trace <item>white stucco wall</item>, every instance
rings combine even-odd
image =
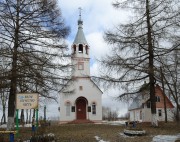
[[[151,109],[149,108],[146,108],[142,109],[142,122],[151,122]]]
[[[151,122],[151,109],[149,108],[146,108],[142,109],[142,122]],[[130,113],[130,121],[141,121],[140,116],[140,109],[134,109],[136,110],[131,110]],[[165,121],[165,115],[164,108],[157,108],[156,111],[156,113],[158,121]],[[168,108],[167,111],[167,115],[168,121],[172,121],[174,120],[173,109]],[[161,110],[162,114],[162,116],[159,116],[158,114],[158,110]]]
[[[136,110],[131,110],[130,113],[130,121],[141,121],[140,112],[141,114],[141,109],[134,109]]]
[[[74,93],[70,94],[66,94],[62,93],[60,95],[60,122],[62,122],[71,121],[76,119],[76,111],[70,113],[70,116],[66,116],[66,109],[65,105],[67,101],[71,103],[71,106],[76,106],[76,99],[79,97],[85,97],[88,101],[87,107],[90,106],[92,106],[92,103],[95,102],[96,104],[96,114],[92,114],[92,109],[91,107],[91,112],[86,111],[87,113],[85,114],[87,114],[86,118],[92,121],[101,121],[102,119],[102,101],[101,96],[102,98],[102,93],[97,87],[90,79],[91,78],[80,78],[73,82],[73,84],[68,87],[70,91],[74,89]],[[79,90],[79,86],[83,86],[83,89],[81,90]],[[86,109],[87,111],[87,108]]]
[[[164,108],[160,108],[155,111],[157,111],[157,117],[158,121],[165,121],[165,113]],[[174,118],[173,109],[167,108],[167,120],[170,121],[174,121]],[[162,113],[162,116],[158,116],[158,110],[161,109]]]
[[[73,64],[75,68],[73,74],[73,76],[81,77],[86,76],[90,76],[90,72],[89,61],[91,59],[87,58],[76,58],[74,57],[72,61],[72,65]],[[83,63],[84,67],[83,65],[83,70],[79,70],[78,67],[78,63]]]

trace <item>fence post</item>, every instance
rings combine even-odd
[[[36,130],[38,127],[38,109],[36,109]]]
[[[18,114],[19,110],[17,108],[16,111],[16,132],[17,130],[16,136],[19,136],[19,123],[18,116],[19,112]]]

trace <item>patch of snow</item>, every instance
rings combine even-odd
[[[130,138],[134,138],[134,136],[128,136],[123,133],[120,133],[120,137],[121,136],[125,138],[128,138],[126,137]]]
[[[180,134],[176,135],[158,135],[154,137],[153,136],[153,141],[151,142],[175,142],[175,141],[180,139]]]
[[[107,142],[109,141],[105,141],[101,139],[100,138],[99,136],[95,136],[95,139],[99,142]]]
[[[0,124],[0,128],[7,128],[7,124],[2,124],[1,126]]]
[[[122,121],[107,121],[103,122],[106,124],[113,125],[125,125],[126,120],[125,122],[125,120],[120,120]]]
[[[32,127],[32,124],[24,124],[24,126],[20,125],[18,126],[21,127]],[[0,128],[7,128],[7,124],[2,124],[1,126],[0,124]],[[16,127],[16,126],[17,125],[13,126]]]

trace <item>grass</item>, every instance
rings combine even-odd
[[[160,123],[159,127],[155,128],[150,126],[150,124],[138,124],[137,127],[146,131],[148,133],[144,136],[128,137],[124,136],[123,131],[125,127],[123,126],[112,125],[102,124],[72,124],[54,125],[48,126],[41,128],[39,128],[37,134],[35,135],[41,135],[45,133],[54,133],[58,142],[97,142],[97,141],[94,136],[98,136],[101,139],[105,141],[114,142],[151,142],[153,137],[157,135],[175,135],[179,133],[180,133],[180,124],[178,123],[170,123],[170,122],[166,124],[164,123]],[[21,128],[20,130],[20,134],[19,139],[26,139],[26,140],[32,135],[33,135],[30,128]],[[16,139],[17,141],[17,136]]]

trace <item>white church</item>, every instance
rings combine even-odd
[[[83,32],[83,22],[81,19],[81,12],[79,17],[78,24],[78,30],[74,41],[71,50],[72,48],[72,55],[71,59],[73,64],[75,68],[72,77],[76,80],[72,82],[74,83],[68,84],[68,88],[63,88],[60,93],[60,124],[65,123],[71,123],[75,122],[82,123],[90,121],[88,122],[101,122],[102,120],[102,92],[95,83],[91,80],[90,75],[90,58],[89,51],[90,49]],[[73,90],[73,93],[65,93],[69,90]]]

